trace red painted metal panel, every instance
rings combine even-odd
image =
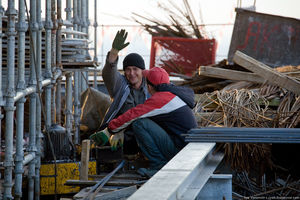
[[[298,19],[291,18],[260,13],[242,9],[236,9],[237,13],[228,56],[228,60],[231,62],[235,52],[238,50],[272,67],[288,65],[300,65],[300,20]]]
[[[197,70],[200,65],[204,66],[216,63],[215,62],[216,48],[216,41],[213,39],[195,39],[187,38],[165,37],[152,37],[151,51],[150,58],[150,68],[155,67],[161,67],[165,69],[168,73],[173,72],[187,75],[191,75]]]

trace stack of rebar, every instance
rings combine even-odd
[[[242,143],[300,143],[300,128],[244,128],[234,127],[230,128],[226,127],[205,127],[207,128],[191,129],[185,137],[185,142],[219,142]]]

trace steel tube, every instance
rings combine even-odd
[[[66,96],[65,113],[65,126],[67,135],[69,139],[72,143],[73,144],[71,132],[72,132],[72,73],[70,72],[66,74]],[[76,153],[74,150],[74,160],[76,156]],[[73,147],[75,146],[73,145],[72,145]]]
[[[78,31],[82,31],[83,33],[82,29],[82,25],[81,10],[82,9],[81,6],[82,8],[81,1],[83,0],[77,0],[77,9],[78,23],[77,29]]]
[[[251,143],[300,143],[300,128],[240,128],[236,127],[232,128],[225,128],[207,127],[209,128],[191,129],[185,136],[185,141],[188,142],[230,142]]]
[[[81,23],[82,21],[81,31],[87,33],[88,29],[87,31],[87,20],[86,22],[87,16],[86,18],[87,14],[86,9],[87,4],[87,0],[81,0]],[[85,91],[87,88],[87,81],[85,80],[88,80],[87,72],[82,72],[81,81],[81,92]],[[81,51],[83,55],[87,56],[87,51],[83,50]]]
[[[94,61],[97,62],[98,62],[97,53],[97,25],[98,27],[97,20],[97,0],[95,0],[94,3],[94,25],[93,23],[94,29]],[[95,70],[94,75],[94,87],[96,90],[98,86],[97,85],[97,73]]]
[[[36,158],[35,154],[30,153],[25,156],[23,161],[22,162],[23,166],[27,165],[29,163]]]
[[[16,34],[15,29],[15,20],[17,13],[15,6],[15,0],[9,0],[6,13],[8,19],[7,30],[7,34],[6,32],[8,42],[7,57],[8,58],[7,63],[7,85],[5,97],[6,99],[5,112],[6,110],[6,120],[5,143],[5,155],[4,168],[5,166],[4,175],[4,181],[3,185],[4,189],[4,199],[12,199],[12,187],[13,185],[12,180],[13,158],[13,140],[14,118],[14,114],[15,106],[14,108],[15,82],[15,70],[15,38]]]
[[[37,86],[38,92],[36,106],[36,143],[35,143],[37,151],[36,152],[35,164],[34,191],[35,200],[39,200],[40,198],[40,176],[41,154],[41,140],[42,136],[41,129],[41,122],[42,114],[41,116],[42,96],[42,86],[41,79],[42,81],[41,68],[41,67],[42,45],[42,43],[41,45],[43,24],[41,18],[41,0],[38,0],[36,5],[37,21],[38,26],[37,35],[36,59],[36,64],[37,82]]]
[[[14,195],[16,199],[22,199],[22,174],[24,173],[23,166],[23,162],[24,154],[23,149],[24,115],[24,104],[26,100],[23,96],[17,102],[16,118],[17,118],[16,137],[16,141],[15,172],[15,187],[14,185],[15,190]],[[27,30],[28,26],[25,19],[25,4],[24,0],[19,0],[19,9],[17,29],[18,31],[18,74],[17,93],[25,89],[25,33]]]
[[[36,64],[37,34],[38,29],[39,29],[37,21],[36,6],[36,0],[31,0],[30,3],[30,18],[31,40],[30,45],[31,43],[30,54],[30,75],[29,86],[33,87],[37,87],[36,72],[35,66]],[[29,143],[28,152],[35,155],[36,151],[37,151],[36,146],[36,104],[37,97],[36,93],[31,93],[33,94],[30,94],[29,117]],[[28,176],[28,199],[34,199],[34,188],[35,166],[35,160],[33,160],[29,163]]]
[[[51,63],[52,71],[55,71],[57,67],[56,66],[56,33],[57,29],[56,12],[56,0],[51,0],[51,18],[53,25],[51,33]],[[52,95],[51,106],[51,119],[52,123],[56,123],[56,102],[55,91],[55,87],[52,87],[52,92],[51,90]],[[53,85],[55,83],[54,81]]]
[[[57,0],[57,19],[58,25],[56,35],[56,67],[61,68],[62,62],[61,52],[62,38],[61,32],[63,20],[62,19],[62,4],[61,0]],[[61,124],[62,123],[61,120],[61,79],[59,78],[56,83],[56,122],[57,124]]]
[[[46,32],[45,39],[45,78],[48,79],[52,79],[51,62],[51,47],[52,49],[51,40],[51,30],[53,27],[53,25],[51,19],[51,0],[46,0],[46,12],[45,31]],[[46,130],[48,130],[51,125],[51,94],[52,84],[51,86],[50,84],[46,86],[45,91],[45,101],[46,117],[45,122]]]
[[[26,96],[31,94],[35,92],[36,92],[36,86],[30,86],[21,91],[18,91],[15,96],[14,99],[15,102]],[[52,82],[52,80],[50,79],[45,79],[47,80],[43,80],[41,83],[41,84],[43,87],[46,86],[50,85]]]
[[[79,92],[79,76],[80,72],[76,71],[74,73],[74,121],[75,131],[74,135],[75,135],[74,139],[74,143],[76,144],[80,144],[79,136],[80,128],[80,113],[81,109],[80,109]]]
[[[78,14],[77,1],[78,0],[73,0],[73,29],[74,31],[78,31],[79,33],[78,28],[79,21],[78,17],[77,12]],[[72,37],[76,38],[77,36],[75,35]]]
[[[72,18],[71,16],[72,16],[71,0],[66,0],[66,9],[65,7],[66,17],[67,21],[71,22]],[[66,37],[69,38],[71,38],[71,35],[67,33]],[[71,30],[71,27],[67,27],[67,29]]]
[[[0,51],[0,89],[1,87],[0,92],[0,125],[2,128],[2,118],[3,120],[2,108],[5,104],[3,99],[2,86],[2,51]],[[2,20],[4,12],[4,8],[2,6],[2,0],[0,0],[0,49],[2,49],[2,35],[3,37],[2,28]],[[2,141],[2,133],[0,128],[0,141]],[[0,144],[0,154],[2,154],[2,147]],[[0,161],[2,160],[0,157]]]

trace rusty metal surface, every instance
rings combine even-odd
[[[287,65],[300,65],[300,20],[298,19],[291,18],[259,13],[242,9],[236,9],[237,13],[228,56],[228,59],[231,63],[234,54],[237,49],[248,55],[272,67]]]

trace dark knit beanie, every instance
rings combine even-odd
[[[139,54],[135,53],[131,53],[129,54],[124,58],[123,63],[123,69],[124,71],[126,67],[130,66],[134,66],[139,68],[143,70],[145,69],[145,64],[143,59]]]

